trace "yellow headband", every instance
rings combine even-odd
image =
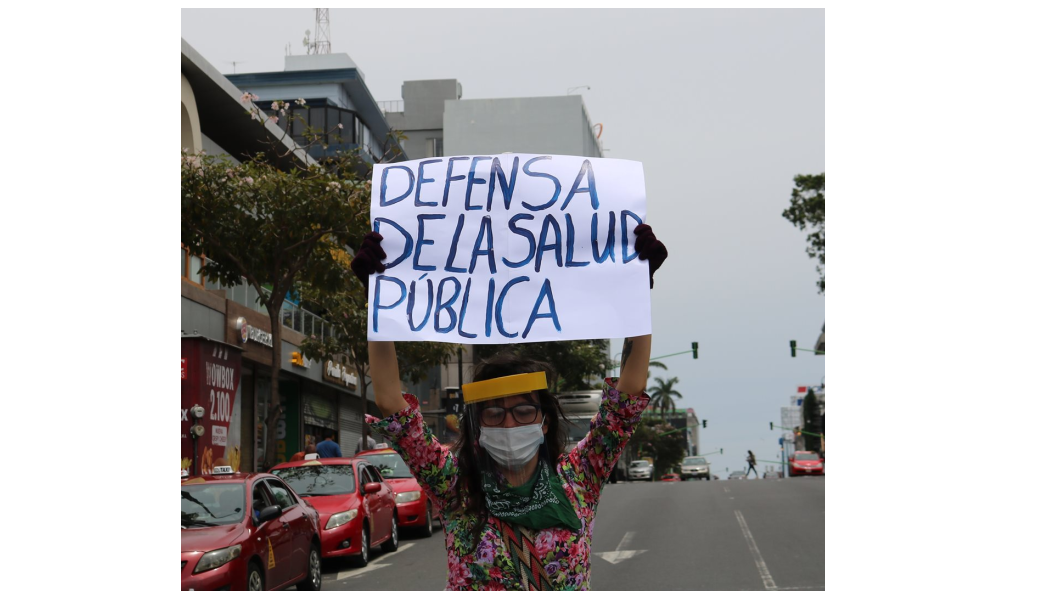
[[[519,374],[492,379],[480,381],[462,385],[464,403],[470,403],[528,393],[534,390],[547,389],[546,373],[541,371],[539,372]]]

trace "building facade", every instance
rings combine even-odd
[[[268,428],[263,424],[271,394],[273,329],[253,287],[245,282],[228,288],[203,277],[199,270],[207,256],[192,254],[181,248],[182,430],[182,467],[207,472],[220,457],[242,471],[262,470]],[[276,429],[278,463],[304,448],[305,443],[335,431],[345,452],[354,452],[362,434],[361,411],[364,396],[351,369],[337,361],[313,362],[300,357],[299,346],[307,335],[331,332],[326,320],[287,300],[282,316],[283,333],[279,389],[283,412]],[[282,142],[292,149],[297,138],[285,122],[262,124],[247,117],[241,95],[248,91],[267,97],[261,90],[237,87],[182,39],[181,84],[181,148],[234,159],[259,151],[262,142]],[[348,69],[337,68],[342,74],[339,82],[320,84],[316,95],[301,87],[285,92],[295,98],[306,96],[325,109],[317,110],[326,121],[333,116],[339,123],[351,113],[347,147],[357,146],[371,160],[382,150],[374,139],[387,136],[389,129],[370,93],[349,78]],[[204,435],[191,440],[190,429],[196,421],[192,412],[196,404],[204,409],[204,417],[197,421],[208,429]],[[278,167],[294,166],[293,157],[273,157]],[[369,391],[367,410],[377,413]],[[276,84],[270,89],[278,96],[286,96]],[[316,79],[293,77],[303,84]]]

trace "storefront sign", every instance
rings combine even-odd
[[[299,352],[291,352],[291,363],[292,365],[307,369],[311,366],[311,361],[305,359],[303,355]]]
[[[269,347],[273,347],[273,341],[272,334],[268,332],[248,324],[244,317],[238,317],[236,320],[236,328],[240,342],[245,343],[249,340]]]
[[[357,379],[355,373],[352,368],[343,364],[330,360],[325,360],[325,366],[323,378],[326,381],[348,387],[357,387]]]

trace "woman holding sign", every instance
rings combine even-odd
[[[478,365],[474,382],[462,386],[466,408],[460,424],[460,438],[451,450],[440,444],[423,422],[416,397],[402,393],[395,349],[392,342],[370,342],[368,352],[377,405],[386,417],[367,420],[399,452],[442,515],[448,555],[448,589],[559,590],[589,589],[591,539],[600,491],[649,402],[645,393],[651,337],[647,335],[625,339],[619,379],[608,378],[600,407],[585,438],[564,455],[565,434],[558,400],[548,392],[547,365],[502,354]],[[368,274],[384,272],[381,235],[368,234],[352,265],[366,288]],[[638,257],[649,261],[650,279],[668,253],[646,224],[635,228]]]

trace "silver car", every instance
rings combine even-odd
[[[681,480],[686,481],[693,478],[710,480],[711,476],[709,464],[705,457],[697,456],[689,456],[684,458],[680,468],[680,474]]]
[[[628,471],[629,481],[641,480],[652,481],[654,470],[653,464],[649,461],[645,460],[637,460],[631,462]]]

